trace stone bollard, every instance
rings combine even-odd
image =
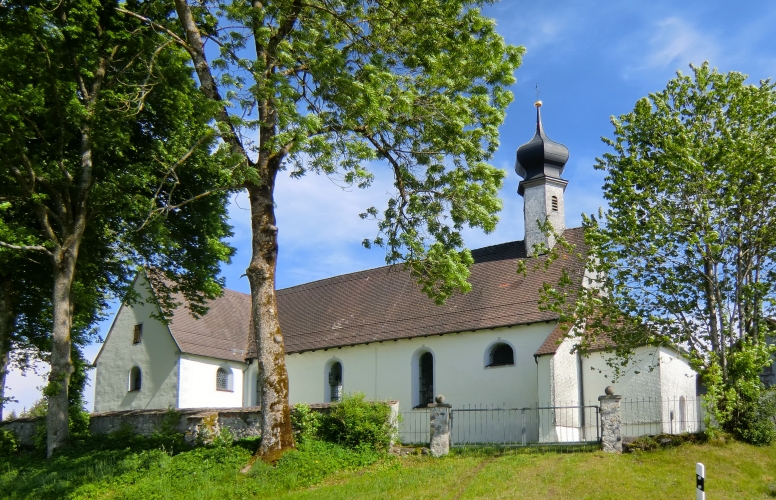
[[[445,399],[443,395],[439,395],[435,398],[436,402],[428,405],[430,409],[430,454],[435,457],[448,455],[451,441],[450,417],[451,409],[451,405],[444,403]]]
[[[600,411],[602,426],[602,447],[603,451],[613,453],[622,453],[621,418],[621,414],[620,401],[622,397],[618,395],[614,395],[614,389],[609,385],[605,390],[605,395],[599,397]]]

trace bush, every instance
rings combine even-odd
[[[16,453],[19,449],[19,445],[16,437],[13,432],[7,429],[0,429],[0,455],[7,456]]]
[[[758,445],[768,445],[776,439],[776,390],[772,390],[765,392],[757,401],[747,401],[743,400],[739,401],[735,423],[733,430],[734,434],[739,438],[751,444]]]
[[[292,426],[294,430],[294,434],[295,440],[301,443],[311,439],[319,437],[319,433],[324,416],[319,412],[311,410],[309,406],[303,403],[294,406],[291,413]]]
[[[355,449],[370,449],[378,451],[386,451],[390,445],[395,431],[391,421],[391,410],[388,404],[381,402],[366,402],[364,393],[356,393],[344,396],[341,402],[333,404],[330,412],[322,417],[320,427],[319,436],[325,440]]]

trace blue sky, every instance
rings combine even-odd
[[[549,137],[568,146],[571,155],[563,175],[569,182],[565,196],[566,222],[569,227],[580,225],[582,213],[593,213],[606,204],[601,195],[603,174],[593,169],[595,158],[607,150],[599,138],[611,135],[610,116],[630,112],[638,99],[663,88],[678,70],[689,72],[688,64],[708,61],[721,71],[738,71],[750,75],[750,83],[776,76],[776,47],[773,28],[776,24],[776,2],[670,1],[610,1],[606,2],[505,0],[484,10],[497,21],[498,29],[509,43],[527,47],[522,66],[516,71],[515,97],[501,131],[501,146],[492,162],[508,174],[501,196],[505,205],[496,232],[486,235],[479,231],[466,231],[466,242],[470,249],[523,238],[522,199],[516,193],[518,178],[514,171],[515,150],[533,136],[535,85],[540,85],[544,128]],[[375,165],[376,181],[368,190],[345,189],[329,178],[311,176],[296,180],[281,175],[276,192],[280,250],[277,274],[277,289],[384,264],[381,249],[365,250],[359,242],[376,234],[374,223],[357,217],[368,206],[382,207],[391,190],[391,178],[385,166]],[[247,198],[243,194],[234,196],[229,211],[235,234],[231,241],[238,251],[231,264],[222,271],[228,288],[249,293],[248,281],[243,275],[250,256],[250,230]],[[7,393],[20,401],[6,407],[18,411],[38,400],[43,377],[30,373],[23,377],[16,371],[9,376]],[[100,344],[88,347],[86,356],[93,361]],[[110,319],[100,324],[103,338],[110,325]],[[87,400],[92,403],[93,387],[87,388]]]

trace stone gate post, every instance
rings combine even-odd
[[[620,401],[623,397],[619,395],[614,395],[614,389],[609,385],[605,390],[605,395],[599,397],[600,415],[602,426],[602,447],[603,451],[613,453],[622,453],[621,418],[621,412]]]
[[[449,453],[451,438],[450,419],[451,405],[444,403],[445,399],[443,395],[438,395],[435,399],[436,403],[432,403],[427,406],[430,408],[430,454],[435,457],[444,456]]]

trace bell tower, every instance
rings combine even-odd
[[[518,175],[523,178],[518,187],[518,194],[524,197],[525,243],[527,254],[532,255],[537,246],[544,245],[540,253],[544,253],[555,245],[555,238],[542,228],[548,220],[555,233],[560,234],[565,230],[564,192],[568,182],[560,177],[570,154],[567,147],[548,138],[544,132],[540,111],[543,102],[535,102],[537,116],[535,136],[517,149],[515,169]]]

